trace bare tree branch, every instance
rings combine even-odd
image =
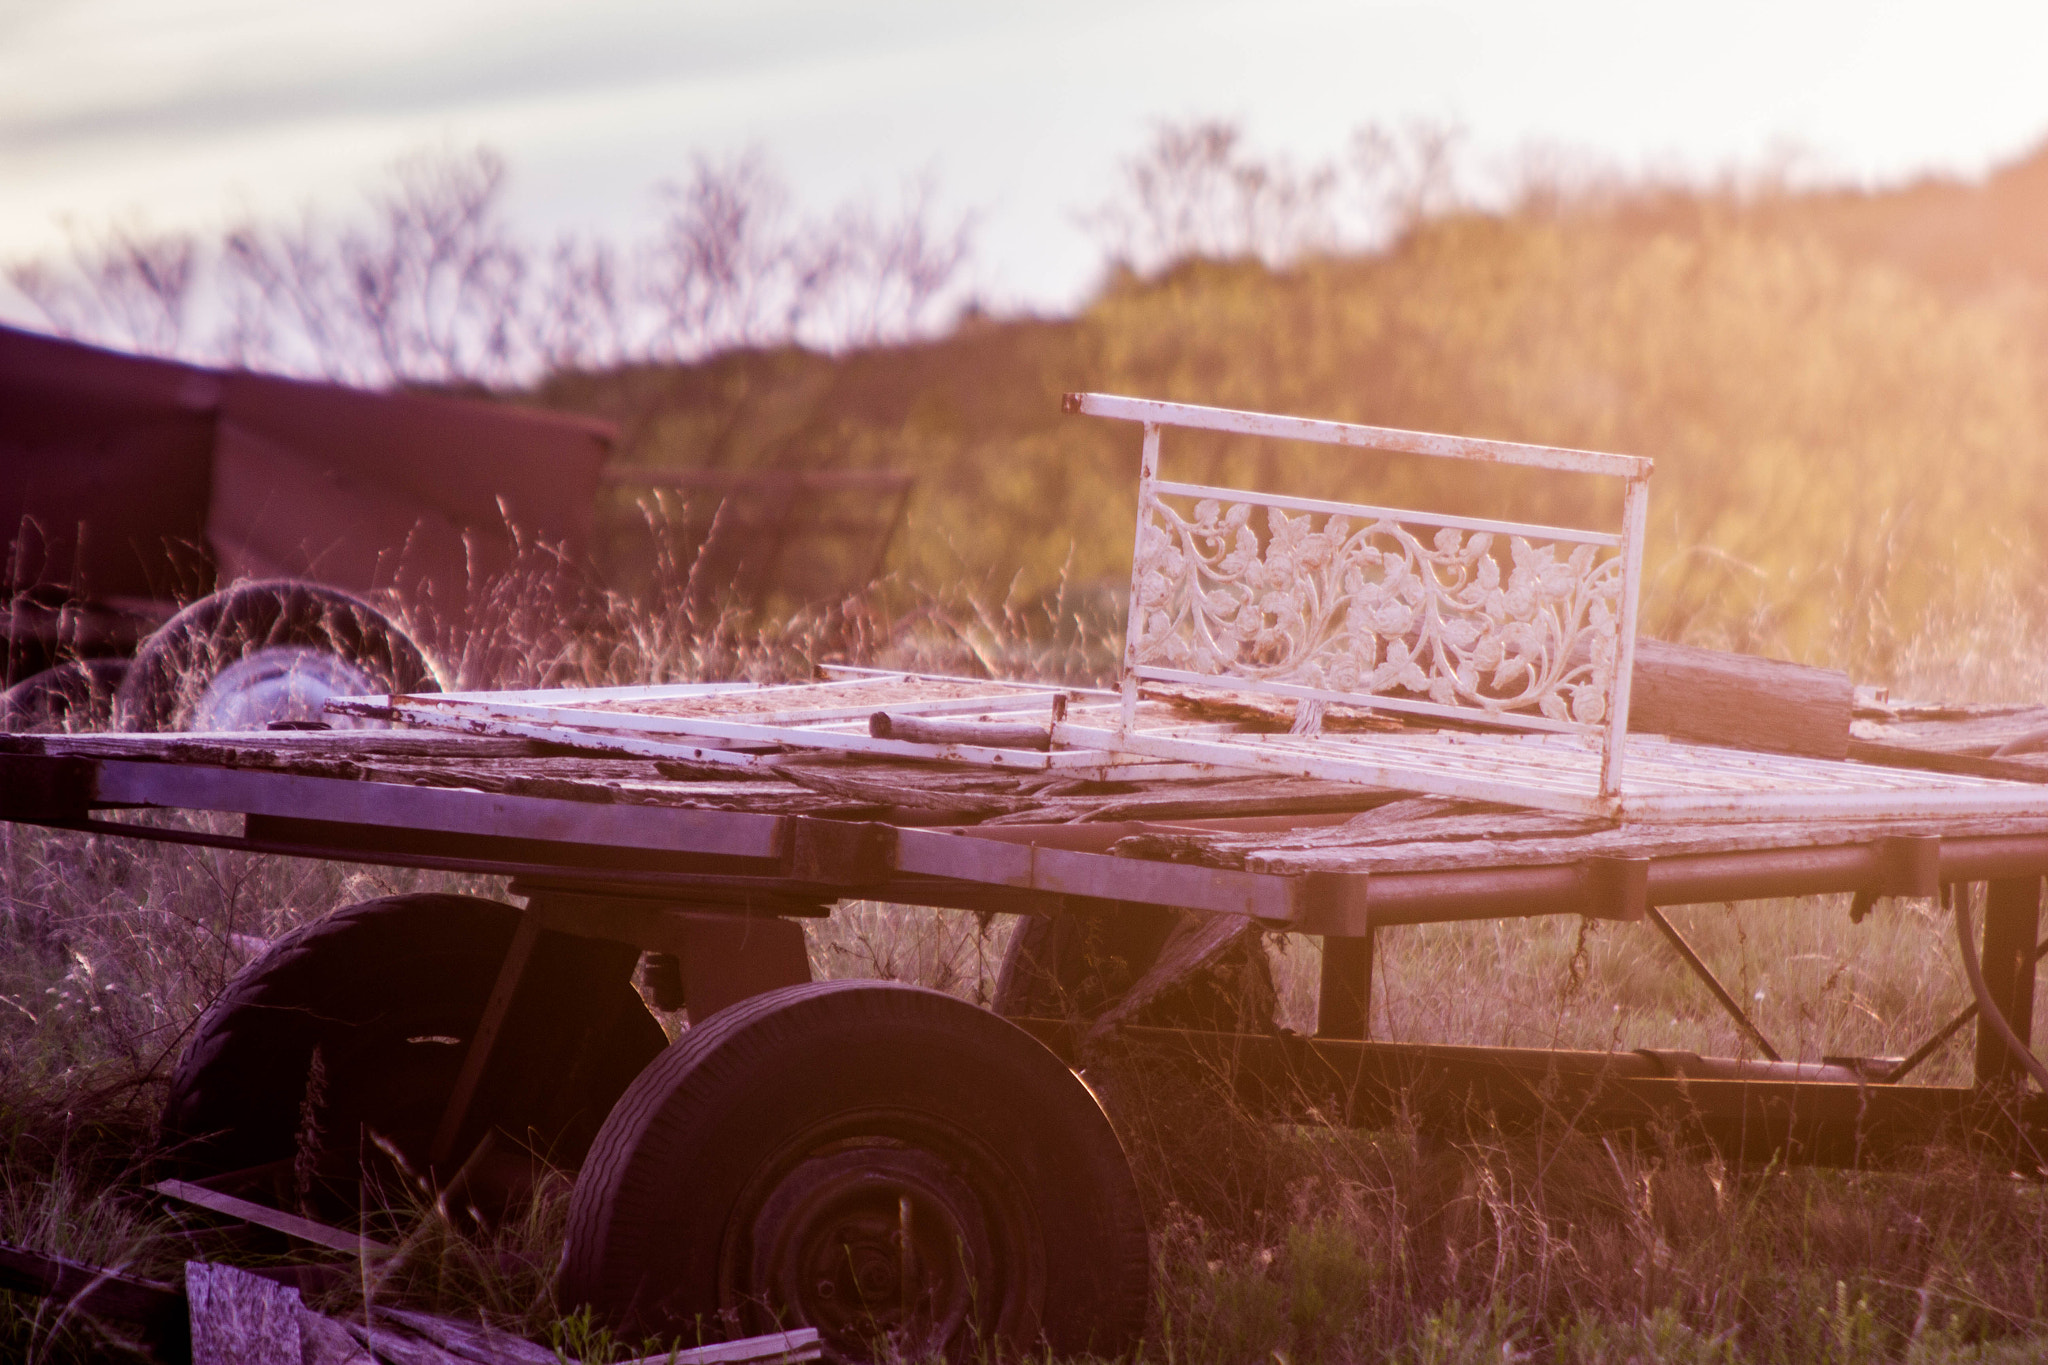
[[[1326,165],[1299,172],[1286,160],[1259,160],[1244,151],[1242,130],[1230,122],[1212,121],[1157,125],[1151,146],[1123,165],[1121,194],[1082,217],[1096,234],[1113,262],[1147,275],[1193,258],[1232,259],[1259,258],[1277,266],[1335,242],[1332,201],[1337,182],[1336,168]]]
[[[1350,161],[1357,184],[1358,205],[1365,215],[1370,241],[1381,242],[1403,235],[1423,223],[1457,209],[1464,201],[1457,170],[1457,152],[1464,135],[1461,129],[1419,121],[1396,133],[1376,123],[1359,128],[1350,141]]]
[[[184,342],[197,273],[199,249],[195,235],[186,232],[154,230],[133,218],[115,222],[95,237],[69,224],[70,248],[62,263],[45,258],[14,264],[7,269],[9,281],[40,310],[59,334],[159,354],[177,353]]]
[[[243,217],[208,245],[192,234],[152,234],[131,223],[74,243],[65,257],[16,263],[8,275],[59,331],[155,354],[179,355],[363,384],[518,385],[549,371],[701,356],[732,347],[795,344],[830,348],[910,335],[929,324],[968,256],[970,223],[939,224],[928,184],[911,188],[893,215],[854,204],[817,220],[796,215],[787,189],[757,152],[720,162],[699,156],[687,181],[663,189],[664,217],[654,239],[638,250],[566,235],[545,251],[515,238],[503,221],[506,167],[497,153],[418,153],[397,163],[361,213],[341,218],[309,210],[287,223]],[[211,328],[202,340],[191,326],[192,303],[202,298]]]

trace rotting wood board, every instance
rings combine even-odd
[[[1724,746],[1838,759],[1847,757],[1855,692],[1848,674],[1755,656],[1670,643],[1645,637],[1637,639],[1628,728],[1635,733],[1655,733]]]

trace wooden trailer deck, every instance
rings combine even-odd
[[[1635,919],[1648,906],[1854,890],[1874,895],[1931,895],[1939,884],[2048,872],[2048,800],[2039,813],[1656,823],[1563,815],[1338,782],[1121,765],[1104,774],[1001,771],[869,755],[779,751],[750,766],[576,752],[562,742],[399,730],[170,735],[89,734],[0,736],[0,810],[8,819],[93,828],[122,835],[541,877],[662,893],[757,894],[761,906],[826,905],[850,893],[931,906],[1001,910],[1021,893],[1089,896],[1248,916],[1271,928],[1347,935],[1375,926],[1519,914],[1588,913]],[[1858,715],[1859,768],[1997,770],[2005,784],[2048,784],[2048,752],[1992,757],[1993,751],[2048,724],[2048,708],[1875,706]],[[152,808],[242,815],[243,830],[227,833],[153,821]]]
[[[1833,893],[1852,894],[1858,915],[1880,896],[1937,896],[1959,883],[1990,882],[1983,956],[1989,988],[2022,1036],[2029,1031],[2041,878],[2048,873],[2048,814],[1635,824],[1304,779],[1125,770],[1074,776],[752,746],[753,765],[578,752],[560,743],[423,730],[0,737],[0,816],[20,823],[258,852],[511,875],[536,924],[676,953],[687,964],[725,925],[821,914],[847,898],[999,913],[1113,913],[1120,903],[1198,911],[1212,928],[1157,972],[1184,971],[1232,936],[1264,929],[1322,935],[1326,951],[1317,1036],[1201,1035],[1122,1026],[1139,1015],[1023,1022],[1072,1061],[1094,1047],[1139,1042],[1197,1054],[1227,1044],[1247,1097],[1277,1113],[1374,1123],[1401,1106],[1485,1107],[1498,1121],[1568,1114],[1597,1125],[1638,1125],[1683,1111],[1704,1135],[1737,1151],[1843,1162],[1982,1126],[1989,1097],[2027,1133],[2048,1141],[2048,1103],[2013,1099],[2019,1064],[1995,1038],[1978,1047],[1978,1087],[1907,1086],[1899,1058],[1780,1061],[1759,1033],[1760,1061],[1663,1052],[1585,1053],[1370,1042],[1366,1036],[1372,942],[1377,931],[1401,925],[1554,914],[1653,920],[1746,1029],[1755,1030],[1659,912],[1661,906]],[[2048,727],[2048,708],[1904,707],[1866,702],[1854,723],[1862,754],[1905,770],[1995,764],[2004,780],[2048,784],[2048,754],[1993,752]],[[718,985],[692,980],[698,1009],[754,990],[743,971]]]

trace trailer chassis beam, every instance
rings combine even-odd
[[[1015,1020],[1071,1063],[1087,1048],[1090,1064],[1127,1062],[1139,1076],[1179,1073],[1225,1091],[1249,1112],[1276,1121],[1381,1128],[1411,1121],[1438,1133],[1508,1134],[1539,1131],[1630,1132],[1716,1150],[1733,1162],[1876,1167],[1897,1159],[1910,1163],[1927,1143],[1950,1139],[2012,1159],[2014,1125],[2035,1151],[2048,1150],[2048,1096],[1990,1097],[1977,1088],[1876,1084],[1841,1066],[1642,1052],[1591,1052],[1353,1041],[1126,1027],[1091,1043],[1068,1021]]]

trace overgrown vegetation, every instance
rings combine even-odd
[[[1270,198],[1238,143],[1181,130],[1133,169],[1155,176],[1120,223],[1125,263],[1077,318],[1003,321],[970,315],[944,337],[830,353],[798,347],[801,329],[731,334],[691,363],[568,364],[527,396],[623,420],[632,462],[732,467],[897,467],[918,473],[917,502],[889,581],[865,598],[776,622],[674,610],[688,565],[666,564],[651,593],[602,597],[569,628],[530,575],[495,586],[494,638],[421,635],[461,677],[516,683],[800,675],[826,654],[955,671],[1090,678],[1112,661],[1136,452],[1125,433],[1057,416],[1060,391],[1087,388],[1644,453],[1658,458],[1647,618],[1654,633],[1835,664],[1917,696],[2038,699],[2043,693],[2041,573],[2048,448],[2040,263],[1984,235],[1974,273],[1911,246],[1942,205],[2024,202],[2025,178],[1882,197],[1536,186],[1509,209],[1477,209],[1443,175],[1444,146],[1410,145],[1379,246],[1367,252],[1275,220],[1312,223],[1330,186],[1307,167]],[[1157,1307],[1145,1354],[1166,1362],[2021,1361],[2048,1353],[2048,1192],[1990,1162],[1943,1150],[1890,1174],[1740,1169],[1675,1150],[1567,1135],[1446,1143],[1413,1129],[1361,1134],[1260,1127],[1211,1089],[1161,1086],[1141,1067],[1091,1074],[1123,1124],[1153,1217]],[[161,1275],[205,1241],[137,1191],[168,1064],[200,1008],[264,941],[341,903],[454,883],[423,874],[296,864],[0,826],[0,1238]],[[1389,932],[1374,1024],[1377,1036],[1547,1046],[1673,1046],[1740,1054],[1745,1043],[1643,929],[1546,921]],[[1898,1053],[1964,1002],[1938,915],[1898,902],[1858,927],[1828,899],[1691,909],[1684,930],[1797,1055]],[[419,1190],[392,1189],[382,1232],[405,1249],[396,1269],[349,1278],[334,1307],[371,1295],[487,1317],[582,1354],[612,1348],[549,1296],[564,1190],[559,1181],[486,1233]],[[857,904],[811,930],[819,974],[899,976],[985,1002],[1005,929],[969,917]],[[1424,498],[1543,520],[1601,513],[1515,479],[1447,489],[1414,463],[1287,464],[1285,454],[1193,440],[1168,452],[1199,478],[1282,477],[1392,503]],[[84,1358],[105,1346],[58,1306],[6,1298],[0,1350],[25,1358]],[[1306,941],[1273,944],[1287,1022],[1307,1027],[1317,958]],[[1254,203],[1232,217],[1179,193],[1195,182]],[[391,364],[387,379],[476,378]],[[1930,1074],[1965,1074],[1962,1042]]]
[[[1147,1357],[1181,1362],[1320,1361],[1944,1361],[2032,1359],[2048,1344],[2048,1195],[1995,1162],[1939,1149],[1892,1173],[1743,1169],[1657,1144],[1557,1134],[1448,1141],[1408,1127],[1374,1133],[1267,1127],[1235,1108],[1221,1077],[1167,1083],[1139,1060],[1091,1071],[1130,1146],[1154,1229],[1157,1304]],[[139,1193],[167,1062],[203,1000],[271,935],[343,903],[432,886],[499,894],[493,883],[140,845],[8,826],[0,834],[10,912],[0,1044],[0,1238],[162,1277],[192,1254],[235,1254],[192,1218]],[[1638,927],[1545,921],[1389,931],[1383,938],[1378,1037],[1596,1047],[1676,1045],[1733,1054],[1745,1049],[1710,1001]],[[1827,899],[1695,909],[1680,922],[1719,973],[1753,993],[1762,1023],[1797,1054],[1898,1051],[1967,1000],[1931,909],[1899,902],[1853,929],[1840,902]],[[550,1296],[568,1187],[545,1180],[528,1203],[487,1229],[401,1180],[371,1230],[402,1250],[397,1261],[347,1269],[324,1306],[348,1313],[367,1296],[495,1322],[581,1351],[609,1343]],[[855,903],[810,928],[817,974],[909,979],[985,1003],[1008,927],[959,914]],[[78,1359],[112,1347],[52,1304],[6,1299],[5,1339],[20,1358]],[[1308,1024],[1318,959],[1307,939],[1272,943],[1286,1023]],[[1937,1061],[1936,1079],[1960,1080],[1968,1069],[1967,1034]]]
[[[1127,571],[1138,442],[1121,426],[1059,416],[1060,393],[1088,389],[1651,455],[1656,461],[1644,623],[1652,633],[1847,667],[1869,682],[1893,681],[1909,643],[2002,593],[1999,609],[2036,617],[2048,426],[2040,395],[2044,344],[2018,303],[1951,296],[1899,268],[1848,255],[1822,239],[1704,204],[1694,222],[1650,224],[1593,204],[1567,211],[1453,215],[1425,222],[1377,255],[1307,258],[1281,270],[1253,260],[1186,262],[1158,277],[1119,276],[1074,320],[971,323],[943,341],[835,356],[789,351],[736,352],[688,369],[557,376],[538,392],[548,402],[630,419],[630,460],[743,468],[823,465],[911,469],[919,479],[892,565],[911,583],[988,582],[1028,600],[1064,582],[1109,598]],[[1284,486],[1394,506],[1448,506],[1544,521],[1615,515],[1559,481],[1448,475],[1417,460],[1294,452],[1176,432],[1165,442],[1167,470],[1200,481]]]

